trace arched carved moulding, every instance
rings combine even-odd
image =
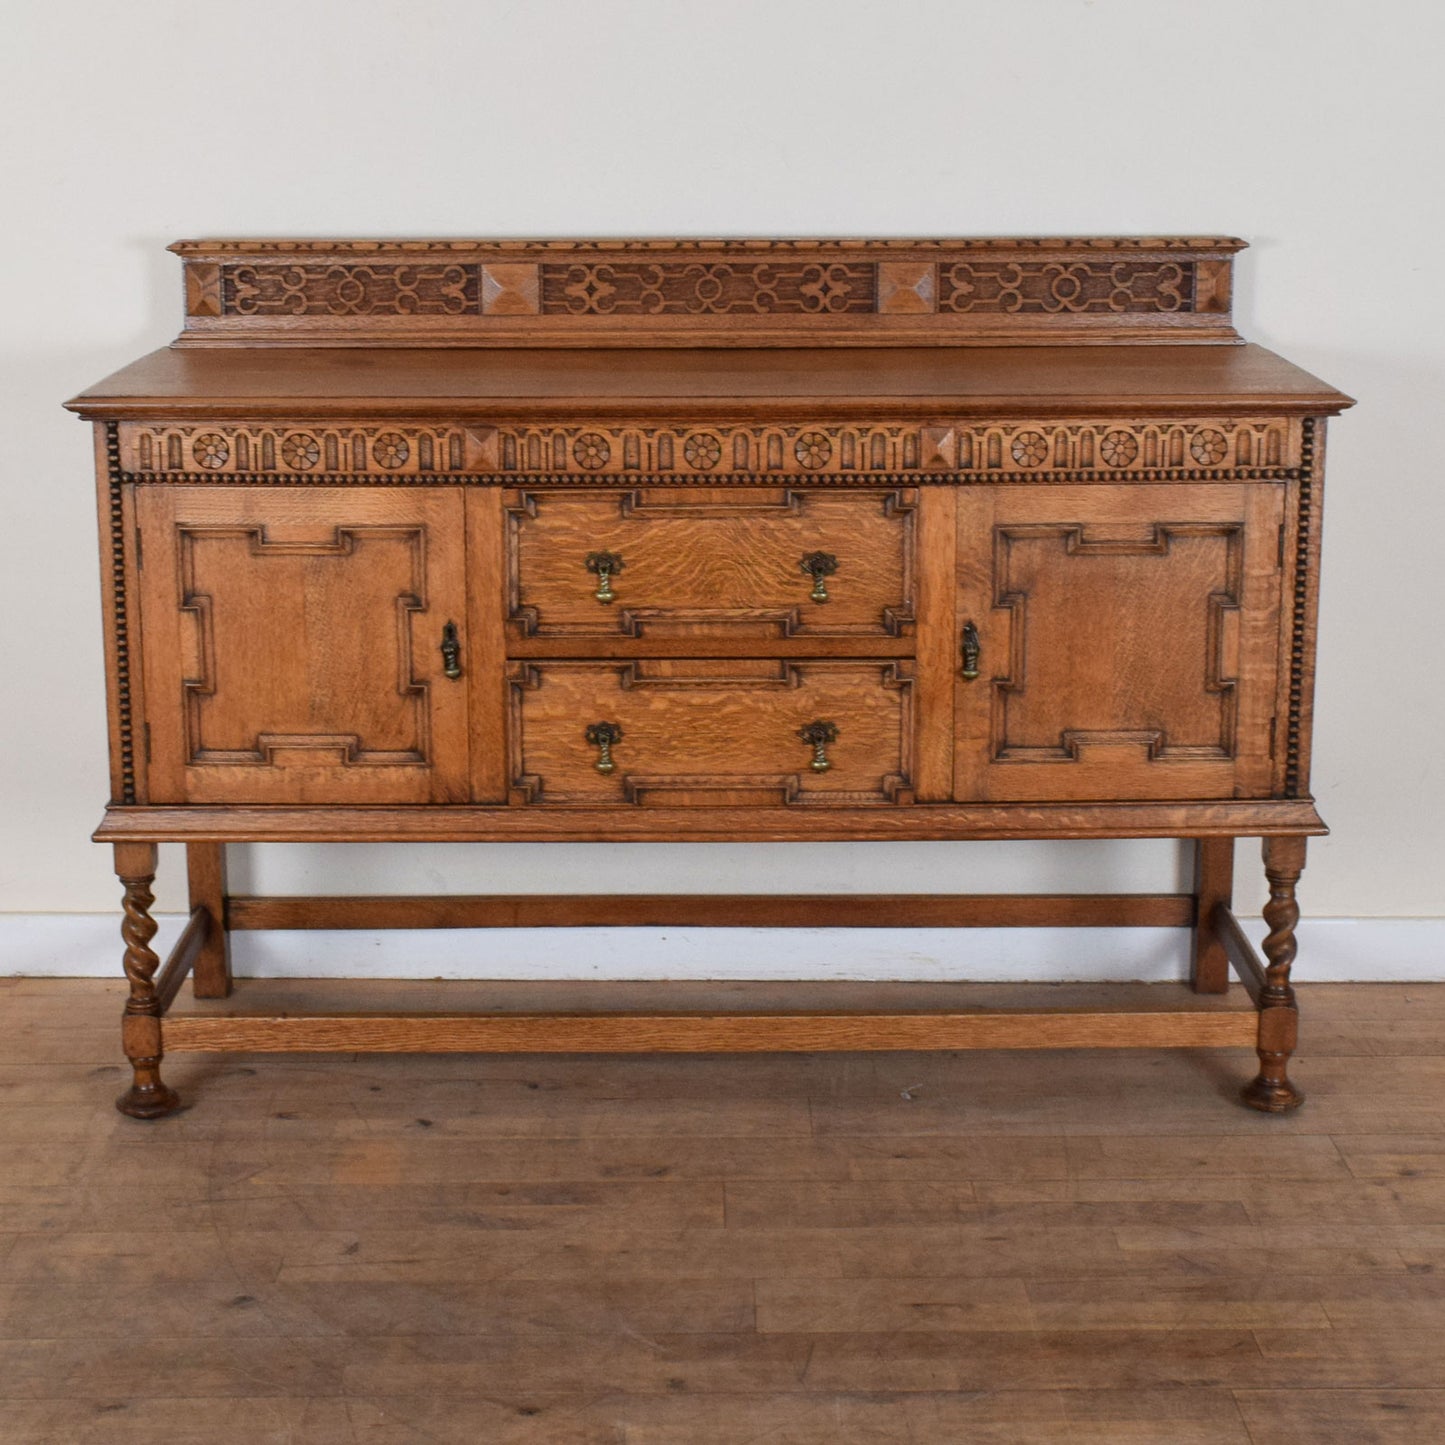
[[[1103,420],[876,424],[823,422],[740,425],[633,424],[412,426],[397,423],[277,425],[207,423],[185,426],[122,423],[118,442],[121,471],[136,479],[164,477],[200,481],[269,476],[292,482],[471,480],[486,477],[554,475],[586,480],[656,476],[743,483],[765,476],[871,478],[896,474],[1003,481],[1196,480],[1221,476],[1282,474],[1300,463],[1301,423],[1290,418],[1205,418],[1186,421]]]

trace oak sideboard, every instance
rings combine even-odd
[[[124,893],[124,1047],[135,1077],[117,1107],[142,1119],[176,1109],[161,1057],[173,1050],[598,1051],[1255,1046],[1260,1063],[1243,1099],[1266,1112],[1294,1108],[1296,886],[1309,837],[1325,832],[1308,787],[1325,423],[1351,401],[1233,330],[1230,238],[178,242],[186,296],[183,334],[68,403],[95,429],[107,658],[111,800],[95,838],[111,845]],[[395,1012],[248,1010],[228,957],[237,928],[749,923],[775,925],[1173,925],[1192,933],[1192,976],[1170,1008],[604,1009]],[[1104,895],[269,897],[230,894],[224,848],[242,842],[1140,839],[1189,839],[1197,865],[1190,892]],[[192,914],[165,964],[154,950],[153,883],[160,842],[186,844]],[[1270,893],[1261,959],[1231,912],[1234,841],[1259,836]],[[1226,992],[1232,967],[1252,1007],[1190,997]],[[188,973],[199,1003],[172,1008]]]

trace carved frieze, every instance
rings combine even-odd
[[[880,313],[1128,314],[1188,313],[1196,309],[1194,262],[965,262],[915,265],[820,262],[664,262],[660,261],[490,266],[471,264],[227,264],[192,268],[188,296],[190,315],[246,317],[329,316],[412,317],[496,314],[582,317]]]
[[[321,424],[290,426],[204,424],[187,426],[123,424],[120,429],[120,458],[123,471],[136,477],[178,473],[200,481],[271,475],[297,481],[365,476],[385,481],[475,474],[495,469],[495,429],[391,424],[343,426]]]
[[[994,263],[971,261],[944,265],[939,268],[938,309],[955,312],[996,312],[1046,315],[1064,313],[1166,313],[1193,310],[1195,266],[1189,261],[1154,264],[1134,262],[1014,262]]]
[[[478,266],[419,263],[402,265],[350,264],[300,264],[283,266],[227,265],[220,267],[220,314],[241,316],[364,315],[457,315],[478,310],[481,288]]]
[[[703,483],[745,482],[760,477],[805,477],[833,481],[912,475],[919,480],[1042,481],[1194,479],[1282,474],[1298,462],[1300,423],[1285,418],[1021,422],[825,423],[727,425],[631,424],[421,426],[409,425],[121,424],[119,438],[120,469],[129,476],[208,481],[244,476],[297,482],[362,478],[382,482],[416,482],[556,475],[585,480],[658,476]]]
[[[593,264],[542,264],[539,268],[541,313],[580,315],[690,315],[872,312],[876,310],[876,265],[789,261],[756,263],[636,262]]]
[[[1101,330],[1133,336],[1233,338],[1228,322],[1231,259],[1242,243],[1226,238],[1111,237],[852,240],[421,242],[222,241],[178,243],[186,269],[187,343],[236,336],[293,340],[367,336],[460,345],[486,338],[502,344],[594,341],[611,336],[726,345],[784,341],[816,333],[875,345],[892,334],[900,341],[984,339]]]

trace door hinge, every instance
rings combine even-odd
[[[150,765],[152,758],[152,748],[151,725],[146,721],[143,725],[144,750],[145,764]]]
[[[1269,757],[1272,762],[1276,758],[1276,753],[1277,715],[1273,715],[1270,720],[1269,731]]]
[[[1278,530],[1277,553],[1277,569],[1282,571],[1284,566],[1285,554],[1286,527],[1284,523],[1280,523]]]
[[[137,525],[134,529],[134,548],[135,562],[137,570],[143,568],[143,549],[141,528]]]

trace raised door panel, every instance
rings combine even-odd
[[[271,489],[138,487],[142,624],[151,802],[407,803],[462,802],[469,797],[467,691],[463,677],[466,613],[462,494],[456,489]]]
[[[1279,632],[1282,488],[1275,483],[972,489],[959,495],[958,546],[959,651],[957,655],[955,793],[960,800],[1021,801],[1256,797],[1270,795]]]
[[[524,804],[720,806],[895,803],[911,800],[912,667],[905,661],[823,661],[650,659],[631,662],[520,662],[513,665],[511,735],[513,802]]]
[[[915,492],[907,489],[683,488],[593,489],[516,490],[507,495],[507,554],[510,633],[516,638],[879,638],[911,635],[914,623]]]

